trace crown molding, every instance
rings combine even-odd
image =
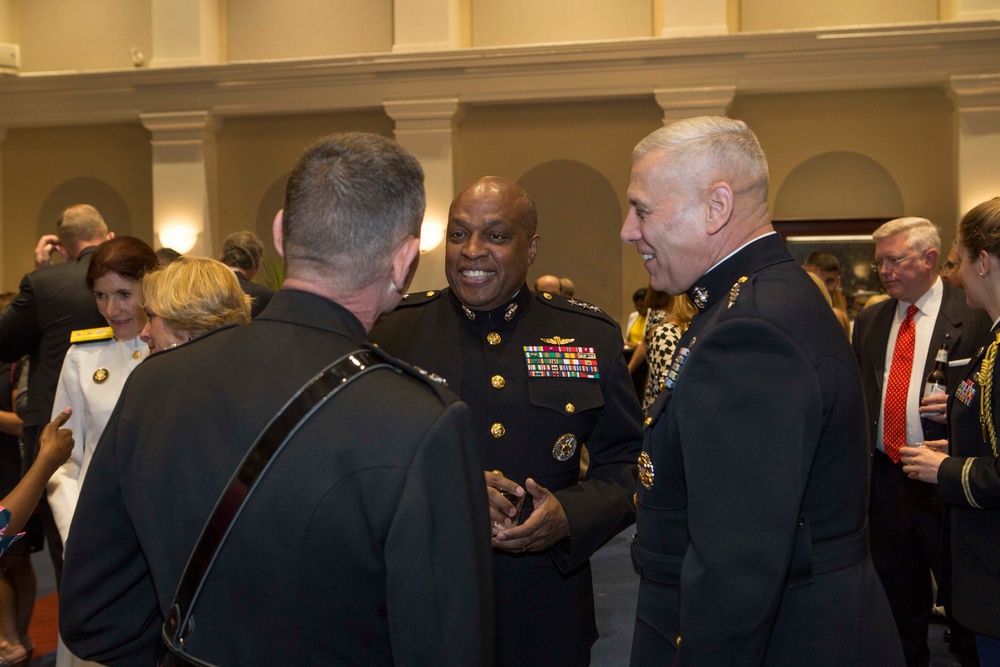
[[[195,66],[80,72],[25,73],[0,78],[0,127],[28,127],[139,121],[141,115],[200,109],[217,118],[240,116],[382,108],[387,101],[454,98],[464,105],[654,96],[656,90],[731,87],[739,94],[806,92],[936,86],[949,90],[955,77],[991,76],[1000,72],[1000,20],[970,22],[947,22],[673,38],[654,38],[465,49],[415,53],[383,53],[315,59],[242,62]]]

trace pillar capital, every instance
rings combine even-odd
[[[140,113],[140,119],[144,127],[152,133],[152,145],[171,145],[198,144],[213,139],[222,122],[208,111],[188,111],[184,112]]]
[[[674,88],[654,89],[655,99],[663,111],[663,124],[667,125],[673,122],[687,118],[706,115],[715,116],[726,116],[735,96],[735,86],[716,86],[712,87]]]

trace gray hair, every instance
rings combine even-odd
[[[260,239],[251,231],[239,231],[231,234],[226,237],[223,243],[220,261],[227,266],[247,271],[254,271],[258,268],[264,252],[264,246]]]
[[[910,216],[894,219],[883,224],[873,232],[872,237],[876,241],[899,234],[904,234],[908,245],[914,252],[922,252],[931,248],[940,249],[941,245],[939,229],[930,221],[924,218]]]
[[[284,256],[289,277],[314,276],[345,290],[355,290],[371,284],[388,269],[393,252],[407,236],[419,236],[425,205],[422,167],[410,153],[392,140],[378,135],[363,133],[348,133],[327,136],[308,148],[294,166],[286,188],[282,228]]]
[[[651,133],[636,145],[632,154],[632,162],[637,161],[648,154],[660,151],[669,152],[671,161],[683,165],[698,164],[729,167],[735,173],[745,174],[750,188],[762,188],[766,199],[769,175],[766,158],[756,136],[743,121],[724,117],[702,116],[678,121]]]
[[[104,241],[108,234],[108,228],[102,216],[96,208],[87,204],[80,204],[66,208],[61,214],[56,226],[56,231],[61,245],[65,248],[70,249],[81,243],[91,241]]]

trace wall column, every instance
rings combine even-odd
[[[395,101],[383,103],[386,113],[395,123],[395,139],[419,160],[424,171],[427,206],[421,233],[421,255],[420,264],[410,289],[416,291],[441,288],[445,284],[444,271],[444,235],[447,224],[447,214],[455,192],[453,158],[453,146],[456,127],[461,118],[462,108],[457,99],[438,99],[432,100]]]
[[[392,51],[396,53],[447,50],[460,48],[469,45],[471,29],[471,0],[393,0],[393,22],[394,34]]]
[[[727,7],[727,0],[700,0],[696,3],[689,0],[654,0],[654,19],[660,28],[660,37],[684,37],[728,34]]]
[[[955,107],[956,187],[958,209],[956,222],[971,208],[988,199],[1000,195],[1000,184],[997,180],[997,175],[1000,171],[1000,74],[984,75],[952,76],[950,94]]]
[[[975,21],[996,20],[1000,19],[1000,0],[940,0],[940,18],[944,20],[965,21]]]
[[[715,116],[726,116],[735,96],[735,86],[718,86],[710,87],[659,89],[654,90],[656,101],[663,111],[663,122],[664,126],[682,119],[698,116],[708,115]]]
[[[218,219],[217,170],[215,135],[219,124],[207,111],[152,113],[139,115],[143,125],[151,132],[153,184],[153,213],[154,247],[171,247],[185,254],[214,257],[216,253],[213,245],[212,230]]]
[[[222,23],[220,16],[219,0],[152,0],[152,50],[150,67],[188,66],[218,63],[222,60]]]

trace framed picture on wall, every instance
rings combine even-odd
[[[889,218],[873,218],[868,219],[826,220],[775,220],[772,224],[785,241],[791,255],[798,264],[804,264],[807,257],[815,253],[828,253],[837,258],[840,268],[840,290],[844,297],[847,311],[852,321],[871,296],[885,293],[877,273],[871,266],[874,256],[875,245],[871,233]]]

